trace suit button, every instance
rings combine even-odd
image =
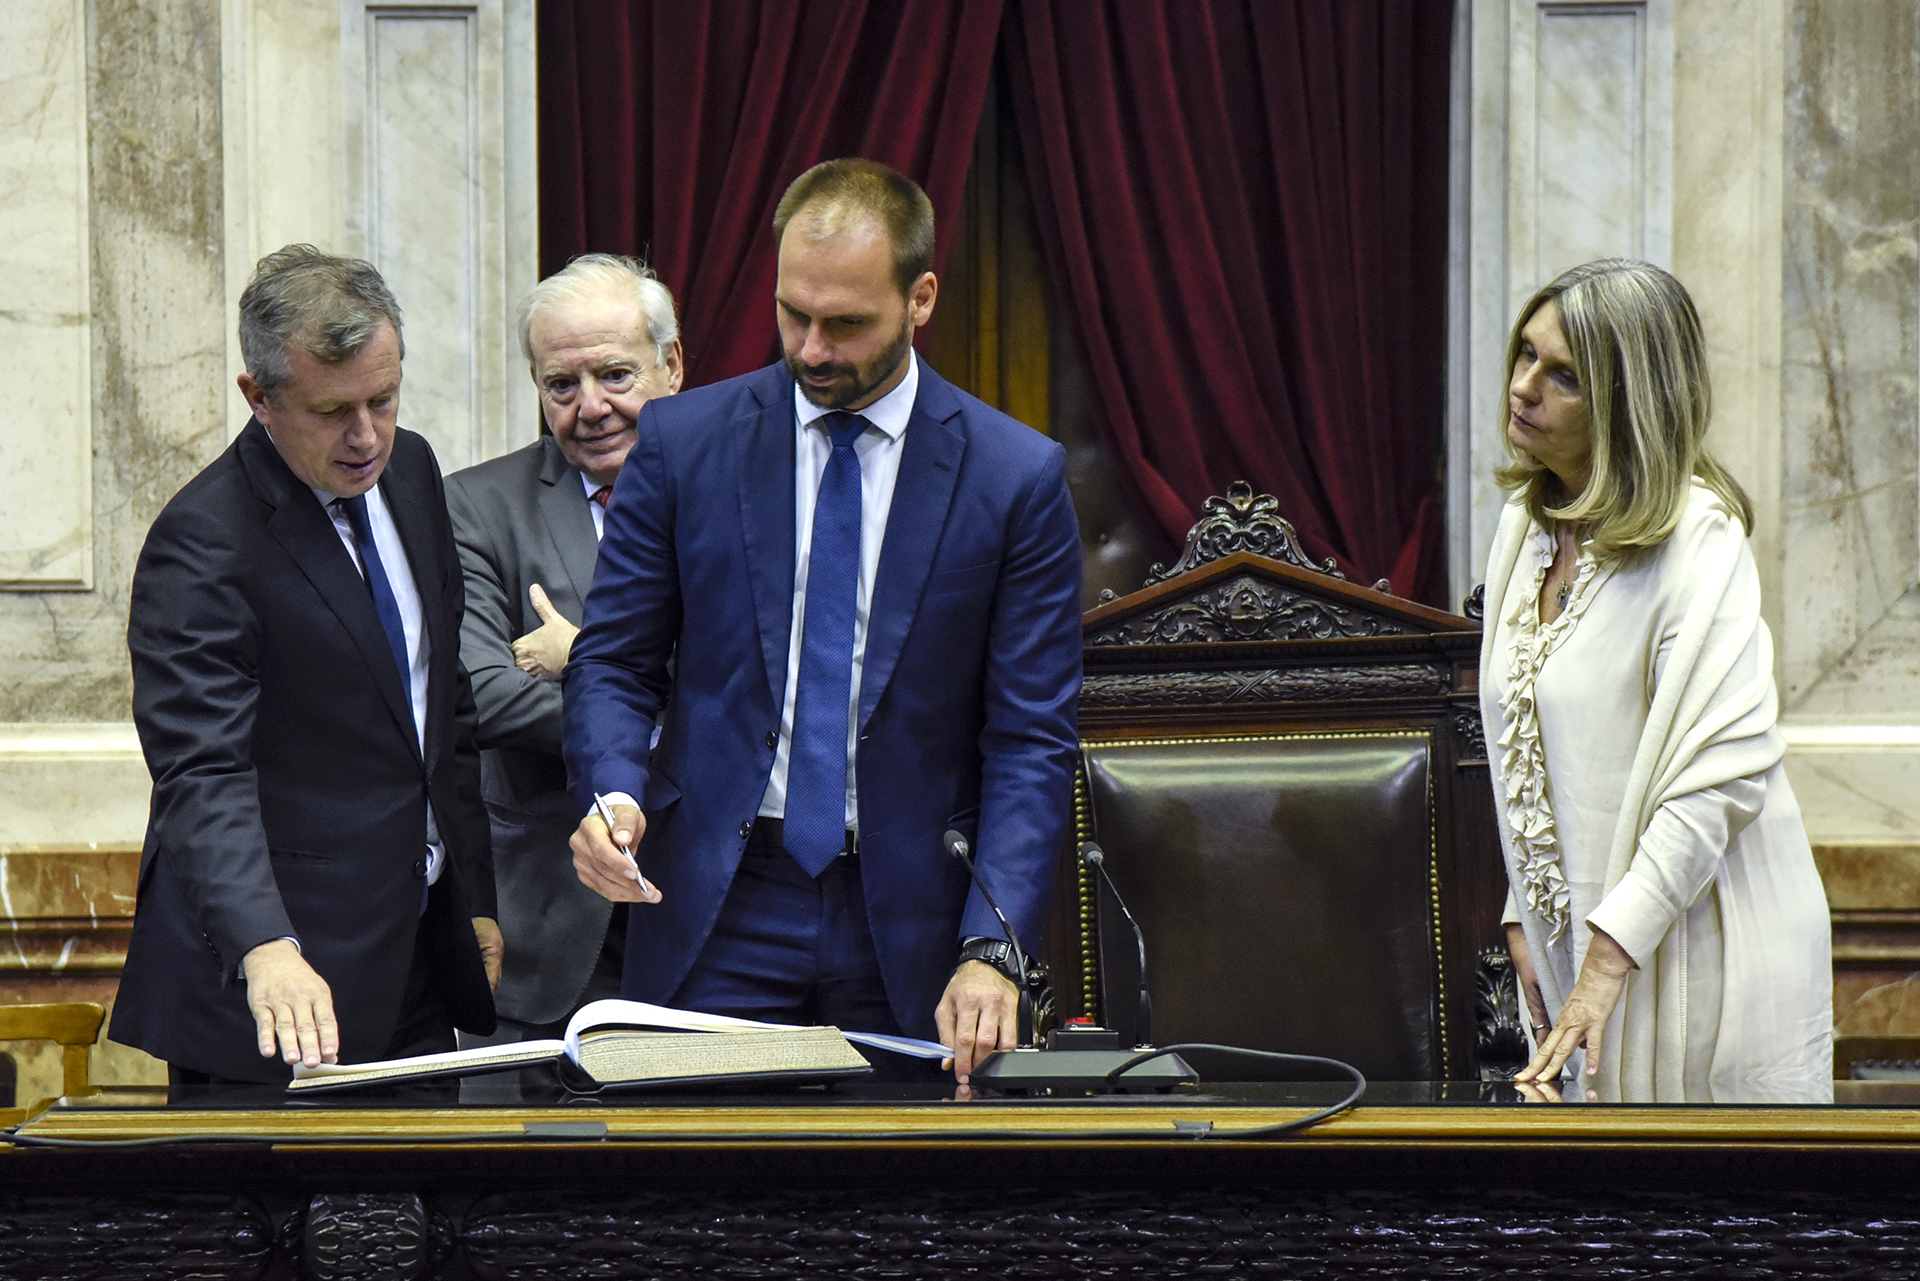
[[[766,746],[770,749],[777,749],[778,737],[777,731],[769,731],[766,736]]]
[[[750,837],[752,826],[752,820],[742,822],[739,829],[739,834],[742,839],[746,839]]]

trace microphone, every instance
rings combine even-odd
[[[1196,1084],[1199,1076],[1176,1052],[1152,1057],[1150,1063],[1135,1052],[1107,1049],[1040,1048],[1032,1046],[1032,994],[1024,980],[1020,986],[1020,1048],[993,1054],[975,1068],[971,1078],[973,1085],[1015,1094],[1092,1093],[1147,1091],[1164,1092],[1177,1086]],[[947,851],[965,867],[1002,926],[1023,976],[1028,975],[1026,956],[1011,925],[975,867],[968,842],[960,832],[948,830],[943,837]]]
[[[1017,1044],[1031,1043],[1033,1018],[1032,1001],[1027,979],[1030,972],[1027,957],[1009,920],[997,903],[991,891],[979,873],[971,856],[970,846],[964,835],[956,830],[949,829],[945,832],[943,840],[947,852],[965,867],[973,883],[980,891],[1005,932],[1021,975],[1019,985],[1019,1004],[1017,1020]]]
[[[1104,863],[1104,853],[1095,841],[1082,842],[1077,851],[1082,862],[1097,873],[1134,934],[1138,950],[1140,982],[1136,1034],[1136,1045],[1149,1048],[1153,1043],[1151,1025],[1151,1002],[1147,979],[1147,952],[1144,934],[1137,920],[1127,907]]]

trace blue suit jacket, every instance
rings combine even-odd
[[[891,1006],[905,1031],[928,1037],[962,937],[1003,934],[983,899],[941,843],[950,826],[972,838],[980,870],[1028,947],[1037,950],[1055,864],[1068,839],[1081,649],[1079,540],[1059,445],[945,382],[923,363],[876,576],[860,690],[856,760],[862,869],[869,917]],[[566,758],[582,813],[595,792],[626,791],[642,799],[649,826],[638,856],[665,902],[634,911],[624,989],[631,998],[666,1002],[680,984],[716,921],[771,773],[788,657],[795,575],[793,380],[778,364],[726,382],[649,402],[612,497],[592,588],[565,674]],[[672,679],[673,693],[656,751],[646,749]]]

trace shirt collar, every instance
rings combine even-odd
[[[917,354],[910,347],[907,373],[896,387],[876,401],[856,412],[872,426],[896,441],[905,433],[916,398],[919,378],[919,364]],[[797,424],[804,429],[820,418],[833,411],[816,405],[806,399],[796,382],[794,388]]]

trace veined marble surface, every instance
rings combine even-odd
[[[0,237],[0,351],[5,353],[11,424],[0,437],[0,570],[0,582],[47,588],[86,588],[93,576],[88,265],[87,122],[84,0],[14,0],[0,8],[0,48],[7,49],[5,71],[0,73],[0,206],[5,208],[8,234]]]
[[[0,723],[0,849],[18,846],[139,845],[144,838],[151,784],[132,723]],[[11,914],[0,901],[0,916]]]
[[[91,437],[92,591],[0,595],[0,722],[124,720],[129,716],[130,684],[124,640],[128,583],[149,524],[166,500],[223,447],[222,368],[219,61],[217,0],[90,0],[86,7],[86,105],[90,116],[88,164],[89,280]],[[7,12],[67,13],[72,0],[8,0]],[[10,204],[0,216],[6,242],[15,238],[17,212]],[[6,431],[51,429],[16,417]],[[9,380],[17,397],[24,379]]]
[[[1783,289],[1784,490],[1781,662],[1783,702],[1788,711],[1830,715],[1829,696],[1920,720],[1919,686],[1912,681],[1875,689],[1885,665],[1846,675],[1868,638],[1920,579],[1920,250],[1920,14],[1911,4],[1805,0],[1792,10],[1787,39],[1785,254]]]

